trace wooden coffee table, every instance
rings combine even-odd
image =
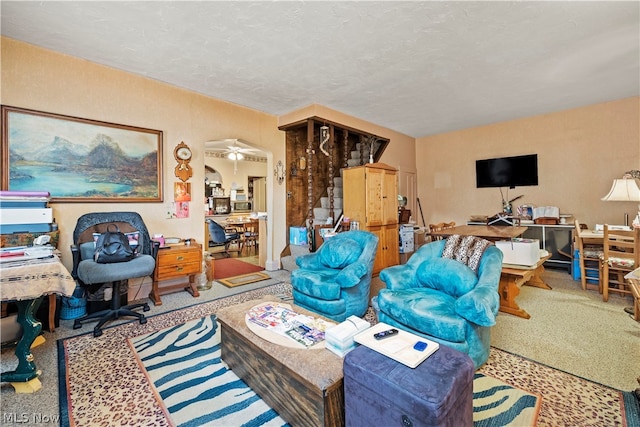
[[[242,379],[270,406],[285,420],[293,425],[308,426],[344,426],[343,359],[325,349],[299,349],[278,345],[259,337],[248,328],[245,321],[245,314],[252,307],[263,302],[281,302],[276,296],[267,296],[258,300],[254,300],[222,309],[218,311],[217,318],[221,326],[222,358],[232,371]],[[317,317],[322,317],[317,314],[291,304],[293,311]]]
[[[527,319],[531,317],[524,309],[520,308],[515,299],[520,292],[520,286],[527,285],[544,289],[551,290],[552,288],[544,282],[541,276],[544,271],[544,262],[550,258],[551,253],[539,259],[535,266],[528,268],[511,268],[503,266],[499,285],[500,305],[500,311],[518,316]]]

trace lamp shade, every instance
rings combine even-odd
[[[627,179],[615,179],[608,194],[601,199],[604,201],[640,201],[640,188],[636,179],[629,178]]]

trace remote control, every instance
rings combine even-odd
[[[379,332],[373,335],[376,340],[379,340],[387,338],[395,335],[398,334],[398,330],[394,328],[392,329],[391,329]]]

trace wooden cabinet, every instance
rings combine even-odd
[[[195,276],[202,272],[202,248],[200,244],[193,243],[190,245],[176,245],[165,248],[159,250],[156,262],[156,267],[154,273],[152,290],[149,296],[155,305],[162,305],[160,295],[185,290],[190,293],[195,297],[199,296],[195,281]],[[188,280],[177,284],[172,284],[161,286],[159,282],[183,278]]]
[[[365,228],[369,231],[377,235],[379,240],[377,253],[374,265],[373,273],[377,274],[386,267],[399,264],[399,232],[397,223],[390,225],[371,227]]]
[[[378,274],[382,269],[399,263],[399,233],[397,195],[398,194],[397,171],[392,167],[382,163],[371,163],[360,166],[343,170],[344,216],[352,221],[359,221],[361,229],[369,231],[377,235],[379,240],[373,274]]]

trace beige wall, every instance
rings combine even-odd
[[[471,214],[494,214],[502,208],[498,189],[475,189],[475,159],[533,153],[539,154],[540,186],[512,189],[508,196],[525,195],[517,204],[558,205],[563,213],[571,213],[590,225],[596,222],[620,223],[624,212],[635,213],[636,203],[603,202],[599,199],[609,191],[611,181],[631,169],[640,169],[640,101],[638,97],[423,138],[416,140],[408,136],[318,105],[312,105],[279,118],[76,58],[46,50],[2,37],[1,44],[1,104],[164,131],[164,203],[51,203],[61,230],[61,247],[65,265],[70,266],[69,244],[76,220],[83,213],[104,210],[134,210],[142,214],[151,232],[174,236],[193,237],[202,242],[204,238],[204,208],[197,202],[192,205],[190,219],[166,219],[165,203],[173,201],[174,166],[173,149],[182,140],[192,148],[194,175],[190,180],[193,194],[204,194],[204,141],[228,138],[240,138],[268,152],[267,172],[273,170],[273,163],[285,158],[284,135],[277,126],[315,116],[387,138],[392,142],[380,160],[400,170],[400,192],[413,175],[417,176],[417,194],[422,204],[426,223],[450,219],[463,224]],[[279,254],[286,244],[285,206],[286,186],[275,184],[272,173],[267,173],[267,188],[271,190],[268,209],[270,234],[274,242],[268,246],[267,267],[277,268]],[[418,211],[413,208],[414,218],[420,222]]]
[[[164,203],[52,203],[56,220],[60,224],[63,261],[67,267],[71,266],[69,247],[77,218],[86,212],[125,210],[137,211],[142,215],[151,233],[162,233],[166,236],[194,237],[199,243],[204,241],[204,207],[197,198],[191,203],[189,219],[166,219],[167,205],[173,201],[174,166],[173,150],[182,140],[192,148],[193,156],[191,163],[194,173],[190,180],[192,195],[204,194],[204,163],[215,167],[215,160],[205,156],[204,141],[238,137],[253,146],[267,152],[267,202],[269,246],[267,250],[267,269],[279,269],[279,255],[286,245],[286,186],[277,184],[271,172],[274,164],[285,159],[285,134],[278,130],[279,120],[274,116],[201,95],[156,81],[6,38],[1,37],[1,57],[0,104],[102,121],[160,130],[164,131],[163,168]],[[391,139],[394,146],[402,149],[387,150],[382,160],[400,170],[415,173],[415,163],[412,156],[400,155],[414,150],[415,139],[317,105],[313,111],[302,111],[311,115],[322,114],[328,119]]]
[[[536,206],[559,206],[561,213],[571,213],[579,220],[592,226],[596,223],[622,224],[625,211],[633,219],[638,205],[633,202],[604,202],[599,199],[607,194],[614,178],[621,178],[624,172],[633,169],[640,169],[640,96],[595,105],[432,136],[418,139],[416,145],[419,196],[424,210],[426,224],[454,219],[457,223],[465,223],[472,214],[491,215],[501,211],[501,197],[498,188],[475,188],[475,160],[480,159],[534,153],[538,154],[539,174],[539,186],[509,189],[509,198],[524,194],[515,204],[532,204]]]
[[[277,117],[207,97],[152,80],[44,49],[3,37],[1,41],[1,86],[0,103],[7,105],[54,113],[160,130],[164,131],[163,169],[164,203],[51,203],[61,230],[61,248],[65,265],[70,268],[70,253],[68,249],[77,218],[84,213],[98,211],[133,210],[142,215],[151,233],[162,233],[168,236],[194,237],[201,243],[204,238],[204,209],[199,200],[192,204],[190,219],[166,219],[165,204],[173,200],[173,184],[176,180],[173,171],[176,164],[173,155],[174,146],[183,141],[192,148],[194,155],[191,164],[195,172],[190,181],[193,194],[204,194],[204,141],[228,138],[240,138],[270,153],[267,171],[274,160],[284,159],[284,132],[277,130]],[[267,174],[267,185],[273,189],[269,225],[273,243],[268,249],[267,262],[277,257],[286,244],[285,217],[281,207],[285,206],[285,187],[273,183],[272,174]]]

